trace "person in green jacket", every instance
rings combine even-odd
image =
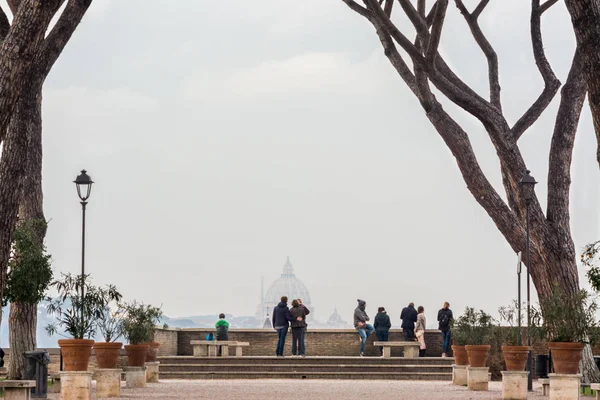
[[[216,323],[215,325],[216,331],[216,340],[219,341],[227,341],[228,339],[228,334],[229,324],[225,319],[225,314],[221,313],[220,315],[219,313],[219,319]],[[221,354],[222,346],[219,346],[218,353],[219,357]]]

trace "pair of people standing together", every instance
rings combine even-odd
[[[276,351],[278,357],[284,357],[285,341],[290,325],[292,329],[292,354],[305,357],[305,331],[307,326],[306,321],[306,316],[310,314],[310,310],[302,304],[302,299],[297,299],[293,300],[291,310],[287,305],[288,300],[287,296],[283,296],[280,303],[276,306],[273,312],[272,322],[274,327],[278,334],[278,341]]]

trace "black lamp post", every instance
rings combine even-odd
[[[526,203],[526,256],[527,278],[527,319],[528,323],[527,328],[527,345],[531,347],[531,336],[530,332],[531,318],[530,283],[530,213],[529,211],[530,205],[534,197],[534,188],[537,183],[531,175],[528,169],[525,174],[518,183],[522,188],[522,193]],[[527,368],[529,373],[528,376],[528,390],[532,391],[532,353],[530,348],[528,355]]]
[[[82,209],[82,251],[81,274],[81,324],[83,330],[84,322],[84,304],[85,272],[85,216],[87,200],[90,196],[93,183],[90,176],[88,175],[86,170],[82,170],[80,175],[77,176],[74,182],[76,185],[78,195],[81,201]]]

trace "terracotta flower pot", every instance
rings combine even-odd
[[[160,346],[160,343],[155,342],[152,342],[148,343],[149,347],[146,358],[146,362],[154,362],[157,360],[157,356],[158,350]]]
[[[61,349],[61,353],[63,357],[63,367],[64,371],[87,371],[93,344],[94,346],[94,340],[82,339],[63,339],[58,340],[58,344]]]
[[[555,373],[560,374],[577,374],[579,371],[579,363],[582,357],[582,352],[585,346],[585,343],[574,342],[549,342],[548,347],[551,352],[552,361]]]
[[[468,356],[469,364],[472,367],[485,367],[487,362],[488,354],[491,348],[491,345],[466,345],[465,348],[467,352]]]
[[[526,365],[530,347],[526,346],[502,346],[502,352],[506,363],[507,371],[524,371]]]
[[[97,363],[99,368],[110,369],[116,369],[118,364],[118,360],[122,346],[122,343],[116,342],[118,343],[96,342],[94,345],[95,354]]]
[[[453,345],[451,346],[456,366],[457,365],[469,365],[467,353],[465,347],[466,346],[461,346]]]
[[[124,346],[128,359],[128,366],[135,367],[143,367],[145,363],[147,353],[149,348],[149,344],[141,344],[139,345],[126,345]]]

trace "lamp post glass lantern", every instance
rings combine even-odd
[[[87,201],[91,194],[92,185],[94,183],[89,175],[88,175],[86,170],[82,170],[80,175],[77,176],[74,182],[76,184],[77,194],[81,201],[82,209],[82,246],[81,277],[81,297],[80,312],[82,335],[84,328],[84,306],[85,284],[85,218]]]
[[[534,197],[534,188],[537,183],[535,179],[530,175],[530,171],[526,169],[526,172],[519,182],[526,205],[526,256],[527,278],[527,345],[531,347],[531,336],[530,332],[531,318],[530,279],[530,213],[529,211],[531,202]],[[532,391],[532,353],[530,348],[528,355],[527,365],[528,375],[528,390]]]

